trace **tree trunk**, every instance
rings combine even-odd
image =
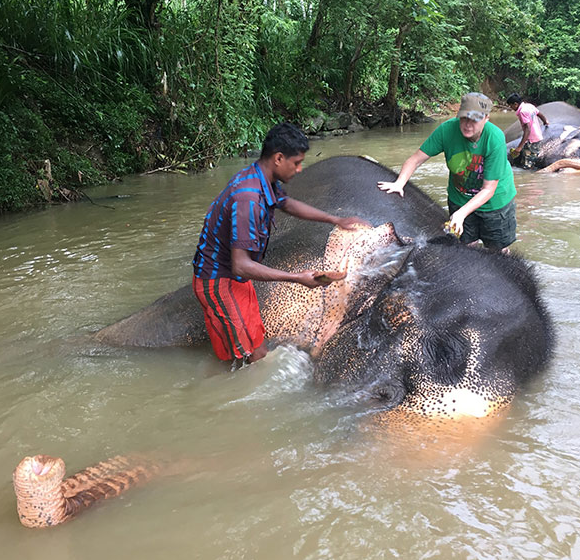
[[[344,95],[346,107],[347,109],[350,104],[352,97],[352,86],[354,78],[354,75],[358,61],[361,57],[362,50],[365,42],[363,39],[357,46],[354,53],[349,62],[347,73],[345,78]]]
[[[130,14],[130,19],[136,24],[144,27],[148,29],[155,29],[158,25],[156,14],[157,8],[160,3],[160,0],[125,0],[125,4]]]
[[[400,69],[401,55],[402,46],[410,26],[409,22],[400,26],[398,32],[395,42],[394,52],[391,61],[391,66],[390,70],[388,92],[386,98],[386,102],[387,110],[395,114],[397,107],[397,98]]]
[[[307,54],[308,54],[317,47],[321,37],[322,33],[322,28],[326,14],[328,10],[328,0],[320,0],[316,17],[313,24],[310,35],[306,44],[305,50]]]

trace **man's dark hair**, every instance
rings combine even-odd
[[[296,126],[287,122],[276,124],[268,133],[264,141],[260,158],[268,158],[275,153],[280,152],[286,157],[296,156],[300,153],[305,153],[309,148],[309,143],[307,138],[303,132]]]
[[[517,93],[513,93],[507,98],[506,103],[509,105],[516,103],[518,104],[522,103],[522,99],[520,95]]]

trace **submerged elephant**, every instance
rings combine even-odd
[[[350,232],[316,222],[302,222],[280,215],[266,264],[290,270],[309,269],[346,271],[346,277],[324,288],[310,290],[298,284],[255,282],[269,339],[287,341],[310,350],[315,362],[315,381],[324,384],[340,384],[380,402],[386,410],[399,409],[427,417],[486,416],[509,402],[520,384],[546,366],[552,349],[552,327],[531,266],[520,258],[463,246],[455,238],[441,235],[446,212],[410,182],[403,198],[383,193],[376,186],[378,181],[394,180],[393,171],[365,158],[342,156],[318,162],[293,179],[288,186],[289,193],[331,213],[362,216],[376,227],[362,227]],[[163,297],[137,313],[95,333],[96,340],[113,345],[157,346],[197,344],[206,338],[201,312],[189,285]]]
[[[544,138],[541,142],[540,152],[536,165],[539,169],[547,171],[556,171],[564,168],[576,170],[580,169],[580,109],[563,102],[550,102],[537,107],[547,118],[550,124],[542,129]],[[504,131],[508,151],[518,145],[522,135],[522,129],[518,120]]]

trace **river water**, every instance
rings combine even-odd
[[[210,349],[113,349],[94,346],[85,335],[143,307],[161,295],[190,281],[192,257],[206,207],[232,174],[248,162],[233,159],[201,175],[139,175],[89,191],[96,204],[83,203],[0,219],[0,539],[3,559],[83,560],[150,559],[440,559],[580,559],[580,390],[577,379],[580,356],[580,175],[544,175],[516,170],[519,238],[512,248],[536,263],[545,297],[556,322],[559,340],[553,365],[519,395],[501,423],[474,441],[398,442],[377,430],[365,430],[371,413],[338,394],[312,388],[308,357],[292,347],[279,347],[262,362],[233,374],[213,358]],[[185,466],[176,474],[94,507],[68,524],[46,530],[29,530],[19,525],[10,474],[23,456],[43,453],[64,458],[69,474],[113,455],[152,452]],[[336,154],[369,155],[396,170],[436,125],[426,124],[355,134],[312,143],[306,164]],[[445,204],[446,169],[441,155],[420,168],[413,179],[435,199]],[[504,129],[514,116],[498,114],[492,119]]]

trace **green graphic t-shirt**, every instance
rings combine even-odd
[[[437,127],[419,148],[430,157],[444,152],[449,171],[448,198],[456,205],[463,206],[481,190],[484,180],[499,180],[493,197],[478,209],[478,211],[490,211],[502,208],[514,198],[516,193],[512,169],[508,161],[504,133],[494,124],[487,122],[478,141],[474,143],[465,138],[461,132],[458,118],[453,118]]]

